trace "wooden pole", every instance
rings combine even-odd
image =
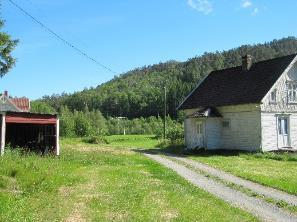
[[[1,119],[1,139],[0,154],[2,157],[4,154],[5,149],[5,145],[6,129],[6,121],[5,114],[2,114]]]
[[[164,86],[164,140],[166,140],[166,121],[167,109],[166,105],[167,107],[167,101],[165,100],[167,100],[166,96],[167,98],[166,86]]]
[[[59,127],[60,123],[59,125],[59,119],[57,119],[56,126],[56,155],[59,156],[60,155],[60,151],[59,136]]]

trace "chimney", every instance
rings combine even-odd
[[[248,55],[243,56],[242,59],[242,67],[243,71],[247,72],[248,71],[251,69],[253,63],[252,60],[252,56],[247,54]]]
[[[4,92],[4,96],[7,97],[8,97],[8,91],[5,90]]]

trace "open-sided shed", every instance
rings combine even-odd
[[[23,112],[0,112],[0,132],[1,138],[1,155],[3,155],[5,150],[5,146],[18,147],[23,148],[45,154],[48,153],[52,153],[58,155],[60,154],[59,137],[59,120],[57,115],[45,114],[39,114]]]

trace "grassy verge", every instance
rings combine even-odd
[[[4,157],[0,159],[0,221],[79,221],[85,219],[89,221],[224,221],[255,221],[256,219],[242,210],[235,208],[190,184],[171,171],[159,165],[126,147],[133,146],[140,143],[133,141],[120,143],[115,137],[110,145],[94,145],[86,144],[77,139],[62,140],[62,154],[60,158],[52,157],[43,157],[32,155],[22,156],[15,152],[6,153]],[[116,142],[117,146],[113,147],[112,143]]]
[[[280,208],[282,208],[296,215],[297,215],[297,206],[293,206],[283,201],[276,200],[257,193],[250,189],[234,183],[226,181],[225,180],[218,177],[210,174],[202,170],[200,170],[196,168],[191,165],[179,160],[174,159],[167,156],[163,156],[176,162],[189,168],[194,171],[199,173],[218,182],[219,183],[223,184],[235,190],[242,192],[251,197],[253,197],[261,199],[267,202],[275,205]]]
[[[244,178],[258,183],[278,189],[297,195],[297,161],[296,154],[274,154],[270,153],[266,154],[256,153],[257,154],[241,153],[201,153],[199,154],[190,156],[191,159],[197,160],[210,165]]]

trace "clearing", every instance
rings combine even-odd
[[[146,148],[154,147],[157,142],[148,136],[133,136],[129,137],[108,137],[109,145],[93,145],[84,143],[77,139],[68,139],[62,140],[62,152],[61,157],[42,157],[34,155],[22,155],[17,152],[7,152],[4,157],[0,159],[0,221],[199,221],[258,221],[252,215],[221,200],[189,183],[174,172],[147,158],[139,152],[135,152],[132,148],[143,147],[146,143]]]

